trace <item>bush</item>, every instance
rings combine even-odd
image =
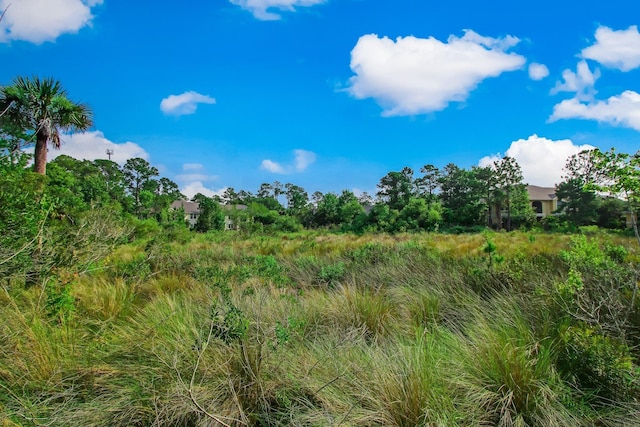
[[[62,323],[70,318],[75,311],[75,300],[71,292],[71,281],[59,281],[54,279],[48,281],[45,289],[46,295],[46,309],[48,316],[56,319]]]
[[[595,328],[583,324],[566,328],[560,335],[562,345],[557,364],[559,372],[572,384],[578,389],[583,391],[590,400],[597,397],[601,405],[605,401],[629,401],[640,397],[640,372],[633,362],[629,349],[624,342],[605,336]]]
[[[289,216],[280,216],[274,224],[270,226],[273,231],[284,232],[295,232],[302,231],[303,227],[296,218]]]
[[[132,217],[131,221],[134,227],[134,231],[133,235],[135,239],[142,239],[154,236],[158,234],[162,231],[161,227],[155,219],[151,218],[144,220],[139,220]]]
[[[331,288],[335,287],[344,277],[345,273],[345,266],[343,262],[337,262],[337,263],[326,265],[321,268],[318,275],[320,282],[326,285]]]

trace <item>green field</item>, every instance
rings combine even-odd
[[[633,238],[599,232],[573,235],[534,233],[355,235],[312,232],[252,237],[220,232],[169,239],[160,235],[119,246],[102,259],[93,259],[83,271],[58,269],[47,279],[30,286],[16,279],[3,282],[0,300],[0,426],[273,426],[278,425],[341,426],[594,426],[638,425],[640,414],[640,302],[637,294],[640,253]]]

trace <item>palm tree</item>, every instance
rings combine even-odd
[[[12,121],[18,124],[35,138],[34,171],[42,175],[46,175],[47,145],[50,142],[54,148],[59,149],[61,144],[60,132],[77,131],[84,131],[92,126],[91,112],[88,106],[84,104],[75,103],[68,99],[66,92],[57,81],[52,78],[41,79],[37,77],[30,78],[17,77],[11,85],[0,89],[0,111],[5,111]]]

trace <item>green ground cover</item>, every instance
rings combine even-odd
[[[0,293],[0,426],[457,426],[637,426],[640,415],[640,298],[637,294],[640,254],[634,238],[598,232],[572,235],[526,232],[447,235],[442,234],[356,235],[315,232],[248,237],[220,232],[169,239],[160,235],[123,245],[82,269],[62,267],[33,285],[16,279],[4,281]]]

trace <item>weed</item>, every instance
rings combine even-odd
[[[46,295],[46,311],[49,317],[57,319],[61,323],[70,319],[76,309],[75,304],[75,300],[72,294],[72,282],[64,281],[59,281],[55,279],[47,281],[45,289]]]
[[[320,282],[330,288],[334,288],[344,278],[345,272],[345,266],[343,262],[339,262],[331,264],[321,267],[321,268],[318,274],[318,278]]]
[[[585,391],[587,396],[591,396],[591,400],[602,405],[602,400],[611,401],[626,401],[634,399],[640,396],[640,386],[637,382],[639,372],[638,367],[634,365],[629,349],[623,342],[604,335],[593,328],[583,324],[564,329],[560,334],[562,345],[558,363],[559,370],[566,376],[570,383],[574,384],[577,388]]]

